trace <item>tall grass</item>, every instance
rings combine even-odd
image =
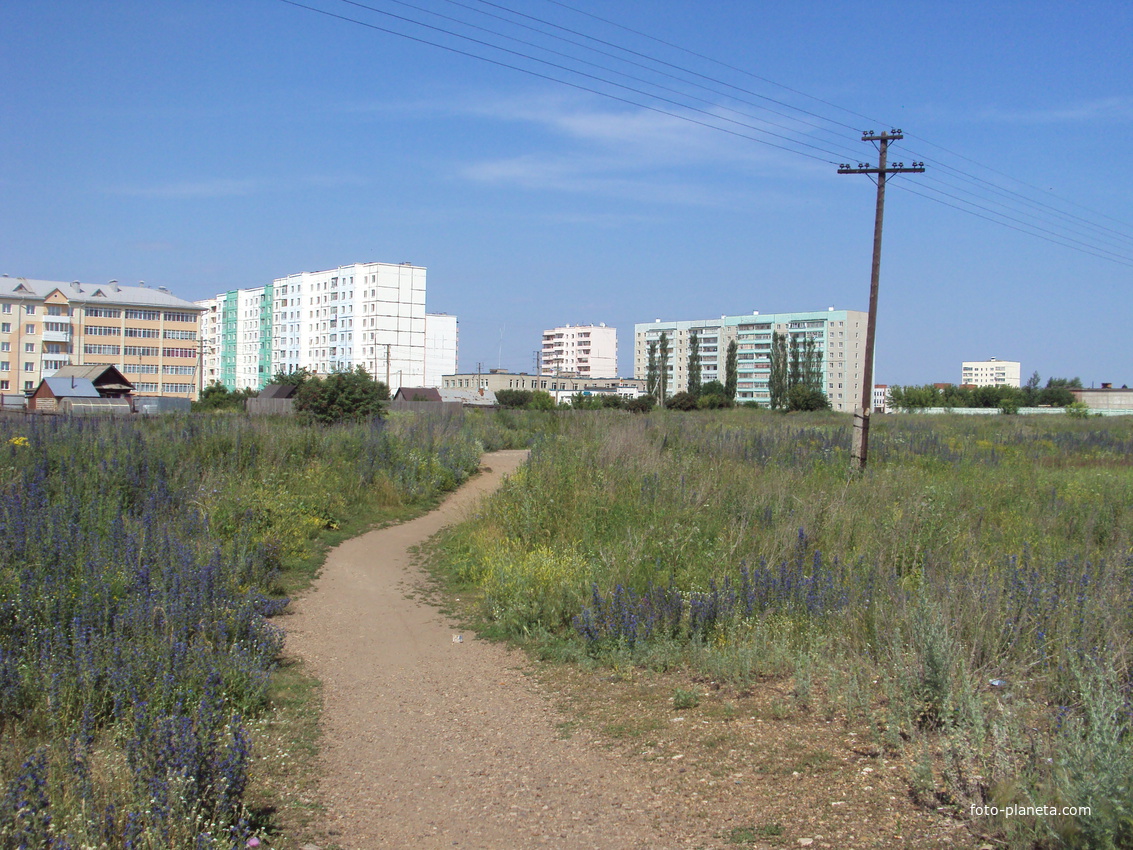
[[[927,803],[969,814],[972,805],[1090,806],[1089,817],[986,818],[977,825],[1020,846],[1133,846],[1130,632],[1133,614],[1133,423],[1126,420],[1055,421],[1050,418],[889,417],[873,424],[870,469],[862,476],[849,474],[849,422],[838,416],[788,417],[741,411],[717,414],[634,416],[599,412],[572,416],[560,435],[538,442],[529,463],[469,524],[448,536],[442,551],[453,577],[482,587],[486,616],[508,635],[549,635],[579,644],[598,657],[630,654],[643,664],[681,664],[742,683],[766,675],[792,676],[832,714],[868,720],[882,744],[909,757],[911,787]]]
[[[352,520],[427,502],[476,470],[482,447],[460,420],[401,417],[367,426],[316,428],[288,421],[196,416],[134,421],[104,421],[41,417],[0,420],[0,680],[0,847],[202,848],[242,846],[250,831],[243,798],[251,761],[246,719],[261,709],[283,634],[269,619],[288,603],[280,594],[279,569],[291,560],[309,554],[320,535]]]

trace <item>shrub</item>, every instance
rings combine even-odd
[[[1069,417],[1077,419],[1084,419],[1088,418],[1090,414],[1090,410],[1087,404],[1083,402],[1074,401],[1064,406],[1066,413]]]
[[[626,402],[625,409],[635,413],[647,413],[651,411],[657,402],[652,395],[643,395]]]
[[[294,408],[296,412],[310,420],[324,425],[342,422],[359,422],[381,416],[383,411],[382,402],[389,400],[389,390],[385,384],[372,378],[362,365],[352,370],[333,373],[324,378],[311,378],[301,383],[295,397]]]
[[[501,408],[508,409],[523,409],[528,407],[532,399],[533,394],[530,390],[502,389],[495,392],[497,402]]]
[[[672,396],[665,402],[665,406],[670,409],[684,411],[688,411],[697,409],[697,396],[687,392],[681,392]]]
[[[831,406],[828,398],[819,390],[801,384],[797,384],[789,389],[787,396],[787,411],[808,411],[829,410]]]

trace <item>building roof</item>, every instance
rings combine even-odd
[[[449,402],[460,402],[466,406],[487,407],[495,406],[497,402],[494,391],[484,390],[482,396],[479,390],[473,389],[440,388],[437,391],[442,401]]]
[[[168,308],[200,312],[202,308],[192,302],[177,297],[162,287],[151,288],[144,286],[121,286],[114,281],[104,284],[34,280],[20,277],[14,278],[5,276],[0,278],[0,298],[11,299],[24,299],[41,301],[57,290],[65,296],[69,302],[96,305],[101,303],[130,306]]]
[[[258,398],[265,399],[288,399],[293,397],[298,390],[298,386],[291,384],[272,384],[264,387],[258,394]]]
[[[52,395],[56,398],[100,398],[100,394],[91,380],[86,378],[70,377],[53,377],[43,379],[42,384],[46,384]]]
[[[57,369],[53,374],[52,378],[83,378],[89,380],[98,387],[104,389],[114,389],[130,391],[134,389],[133,385],[114,365],[102,364],[86,365],[68,364]]]
[[[442,399],[440,394],[436,388],[426,387],[400,387],[394,397],[395,400],[408,401],[420,400],[429,401],[441,401]]]

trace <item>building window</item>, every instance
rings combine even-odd
[[[0,390],[10,390],[10,384],[9,380],[0,380]]]
[[[12,306],[9,302],[2,305],[2,312],[9,315],[12,311]]]
[[[34,305],[30,305],[25,308],[26,315],[34,315],[36,312],[36,308]]]
[[[148,321],[158,321],[161,315],[159,311],[128,309],[125,312],[125,318],[128,319]]]
[[[24,381],[24,391],[31,391],[34,389],[34,385],[33,381]]]
[[[35,362],[24,362],[24,372],[31,372],[35,371]]]
[[[0,361],[0,371],[6,372],[10,371],[10,361]]]
[[[28,335],[35,335],[36,325],[32,324],[26,324],[25,329],[25,333]]]
[[[112,318],[116,319],[121,318],[121,310],[115,308],[87,307],[85,310],[85,316],[89,318]]]
[[[36,349],[35,343],[29,342],[25,342],[25,353],[34,353]]]
[[[11,333],[11,323],[6,322],[4,323],[0,323],[0,332],[5,333]]]

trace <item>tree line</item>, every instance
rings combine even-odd
[[[999,386],[965,386],[928,384],[890,387],[887,394],[890,407],[904,411],[920,410],[928,408],[997,408],[1008,413],[1013,413],[1024,407],[1065,407],[1076,402],[1071,390],[1083,388],[1080,378],[1049,378],[1045,387],[1041,387],[1041,378],[1037,370],[1023,387]]]

